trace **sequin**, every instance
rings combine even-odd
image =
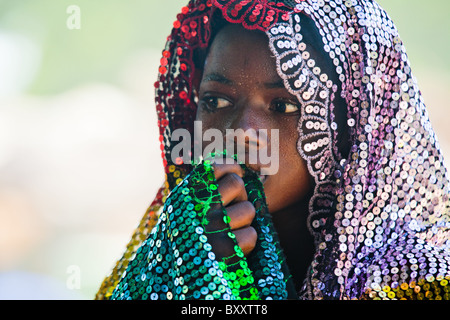
[[[192,299],[285,298],[285,283],[289,273],[281,271],[286,265],[271,227],[260,223],[260,242],[256,262],[245,258],[237,245],[234,251],[240,262],[231,268],[215,257],[204,228],[205,207],[195,205],[195,184],[190,173],[196,173],[189,164],[170,162],[170,134],[175,128],[188,128],[196,117],[195,93],[189,86],[193,71],[190,59],[195,48],[208,46],[212,8],[220,10],[227,21],[265,32],[269,39],[268,43],[277,63],[277,71],[285,86],[299,100],[300,108],[298,152],[306,162],[315,185],[309,208],[309,229],[316,239],[316,252],[303,286],[297,296],[301,299],[450,299],[450,232],[448,176],[435,134],[428,118],[424,102],[413,76],[405,50],[394,24],[383,9],[373,0],[285,1],[198,0],[183,8],[173,24],[174,29],[160,60],[159,75],[155,84],[160,146],[167,180],[136,230],[123,257],[99,290],[97,298],[146,299]],[[317,26],[325,51],[334,70],[323,69],[306,43],[309,34],[302,34],[302,22],[306,14]],[[352,141],[348,156],[340,151],[339,131],[347,129]],[[341,96],[347,110],[340,110],[334,101]],[[345,112],[346,120],[338,122],[337,112]],[[176,273],[173,283],[163,275]],[[205,184],[215,186],[212,179],[204,177]],[[212,187],[208,191],[215,195],[218,191]],[[231,222],[224,215],[223,224]]]
[[[209,166],[200,164],[185,180],[189,183],[183,183],[173,190],[167,200],[159,221],[148,238],[143,243],[112,295],[112,299],[212,299],[262,299],[269,296],[273,299],[286,299],[285,282],[289,276],[280,270],[284,260],[276,236],[272,235],[271,223],[265,203],[261,203],[262,186],[255,174],[246,182],[246,186],[252,190],[251,195],[258,204],[256,228],[261,229],[259,246],[270,250],[257,250],[258,254],[252,257],[246,258],[235,239],[235,235],[230,231],[225,231],[231,240],[235,241],[234,251],[239,261],[231,265],[217,262],[205,230],[202,217],[211,203],[215,202],[220,203],[220,197],[216,188],[205,188],[211,192],[201,199],[191,196],[196,188],[202,189],[206,186],[216,185]],[[182,210],[174,211],[179,202],[192,204],[195,214],[192,218],[182,214]],[[269,284],[270,290],[262,292],[258,287],[257,283]],[[258,265],[261,261],[272,266],[264,268],[262,273],[258,272]],[[182,280],[170,281],[169,274],[178,274]],[[185,234],[191,239],[181,242],[174,239],[179,236],[186,239]],[[177,230],[183,225],[186,232],[181,235]],[[273,282],[272,275],[276,275],[282,282]],[[194,204],[193,201],[199,201],[203,205]],[[135,278],[133,274],[140,274],[140,278]],[[176,172],[172,166],[169,171]],[[170,234],[171,246],[167,234]],[[175,216],[179,216],[175,223]],[[188,216],[192,211],[187,211]],[[173,252],[173,257],[168,252]],[[167,251],[170,245],[171,251]],[[229,222],[229,218],[225,222]]]

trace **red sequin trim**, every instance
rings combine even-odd
[[[288,14],[292,9],[285,6],[284,4],[261,0],[254,1],[246,0],[236,0],[232,1],[226,0],[215,0],[214,5],[221,10],[224,17],[228,22],[242,24],[245,28],[253,30],[257,29],[263,31],[265,31],[281,19],[286,22],[289,18]]]

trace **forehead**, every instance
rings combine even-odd
[[[225,24],[217,33],[210,45],[203,69],[203,73],[210,72],[218,72],[222,74],[229,73],[236,74],[238,70],[244,77],[263,77],[267,80],[274,81],[279,78],[276,69],[276,60],[269,48],[269,41],[267,36],[264,32],[255,30],[248,30],[237,24]],[[331,59],[325,55],[321,46],[320,47],[321,40],[312,20],[304,18],[303,27],[303,37],[306,48],[310,55],[323,70],[329,73],[330,78],[335,78]]]
[[[241,26],[237,25],[225,25],[217,34],[211,44],[209,50],[205,63],[204,72],[219,72],[226,75],[231,76],[260,77],[268,78],[272,79],[278,76],[276,70],[276,62],[270,50],[267,37],[263,32],[247,30]]]

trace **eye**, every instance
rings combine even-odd
[[[273,102],[271,108],[273,110],[280,113],[294,113],[298,111],[299,109],[299,105],[291,102],[280,100],[276,100],[278,101]]]
[[[206,97],[201,100],[201,101],[206,107],[208,109],[211,111],[215,111],[216,109],[220,109],[230,107],[232,106],[232,103],[228,100],[224,98],[216,97],[210,96],[212,97]]]

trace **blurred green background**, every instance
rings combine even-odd
[[[153,83],[156,79],[160,54],[177,14],[186,1],[125,0],[0,0],[0,299],[48,299],[92,299],[103,278],[123,251],[130,236],[163,179],[153,102]],[[379,0],[398,28],[407,50],[414,74],[417,78],[445,156],[450,152],[450,131],[447,124],[447,94],[450,88],[450,21],[448,17],[450,2],[443,0]],[[66,11],[71,4],[80,7],[80,29],[69,29],[66,23],[71,14]]]
[[[176,15],[185,1],[131,0],[127,2],[116,0],[78,1],[56,0],[27,0],[15,1],[1,0],[0,5],[0,26],[2,30],[23,35],[39,46],[40,56],[40,63],[30,84],[25,92],[38,95],[59,93],[81,83],[89,81],[103,81],[118,85],[120,80],[119,69],[124,60],[138,50],[146,48],[162,49]],[[448,56],[450,45],[448,39],[450,27],[448,16],[450,2],[442,0],[421,1],[417,0],[380,0],[380,4],[394,20],[407,47],[411,61],[417,69],[431,68],[450,73],[450,60]],[[81,30],[70,30],[65,26],[69,15],[66,11],[67,7],[75,4],[81,8]]]
[[[153,48],[159,51],[163,48],[166,36],[170,33],[172,22],[184,2],[180,1],[132,0],[127,2],[116,0],[100,0],[95,1],[87,0],[76,1],[58,0],[32,0],[10,1],[1,0],[0,9],[0,26],[2,30],[19,34],[24,36],[39,46],[40,54],[40,64],[32,81],[26,89],[26,93],[41,95],[60,93],[77,85],[90,81],[103,81],[114,84],[120,85],[120,66],[127,57],[142,49]],[[77,5],[80,9],[81,22],[79,30],[66,28],[66,21],[71,14],[65,11],[71,5]]]

